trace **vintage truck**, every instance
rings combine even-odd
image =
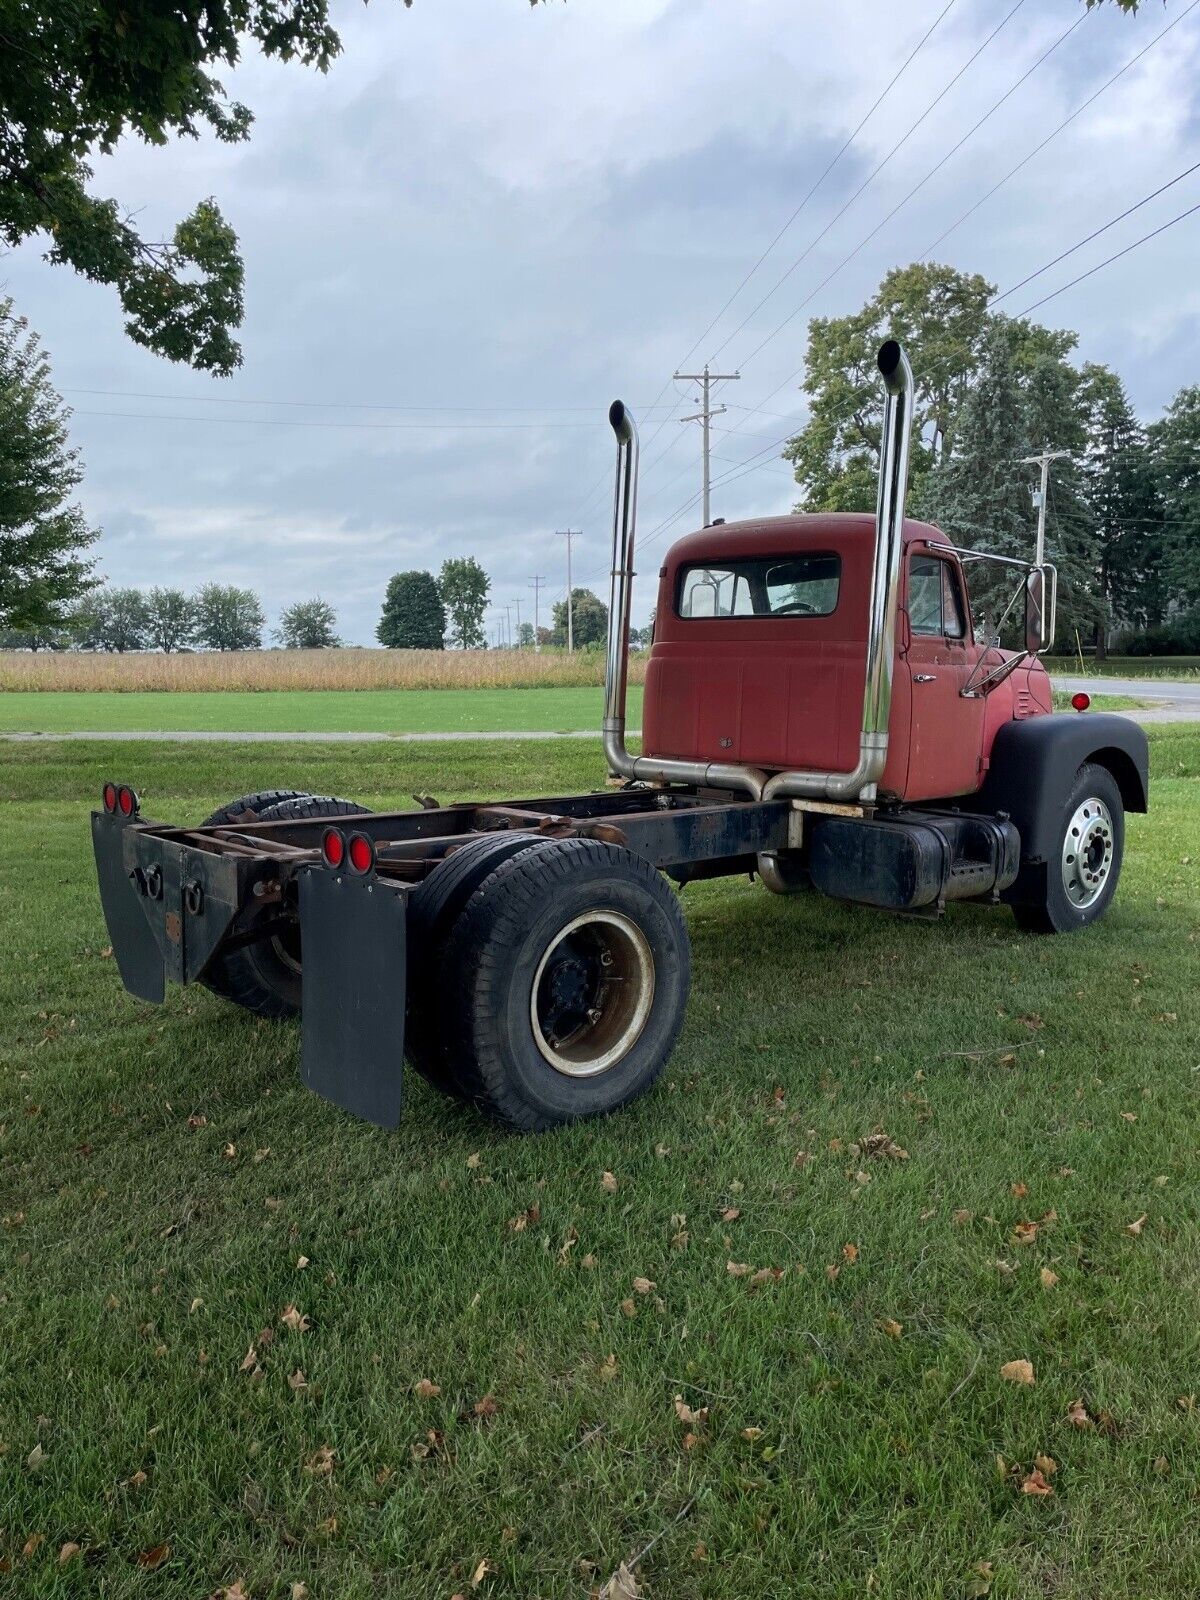
[[[349,801],[282,790],[242,796],[195,828],[145,820],[134,787],[110,781],[91,823],[104,914],[125,988],[144,1001],[162,1002],[167,982],[200,982],[233,1003],[270,1018],[300,1014],[302,1080],[340,1106],[385,1127],[399,1120],[404,1056],[432,1084],[519,1129],[536,1130],[616,1109],[651,1086],[676,1044],[690,987],[689,942],[677,888],[696,878],[752,873],[773,893],[810,891],[892,911],[935,917],[951,899],[1009,905],[1022,929],[1063,933],[1103,916],[1119,883],[1126,812],[1147,810],[1148,752],[1143,730],[1122,716],[1055,714],[1040,654],[1052,643],[1057,576],[1039,548],[1032,563],[1007,560],[1023,610],[1024,649],[1001,650],[991,635],[977,642],[966,578],[982,554],[958,549],[941,529],[903,517],[912,416],[912,371],[898,343],[889,340],[878,353],[885,398],[877,514],[801,514],[707,527],[676,542],[662,563],[644,700],[642,754],[625,748],[625,716],[637,479],[637,428],[620,401],[611,406],[617,465],[603,741],[609,787],[592,793],[371,814]]]

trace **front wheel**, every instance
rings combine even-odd
[[[446,1046],[460,1084],[488,1112],[512,1127],[533,1132],[613,1111],[644,1092],[654,1082],[674,1048],[683,1020],[690,984],[689,938],[675,894],[658,872],[628,850],[591,840],[568,840],[518,854],[500,865],[479,885],[457,921],[445,947],[448,993]]]
[[[1124,808],[1119,788],[1109,769],[1093,764],[1081,766],[1063,808],[1056,840],[1046,862],[1044,894],[1038,902],[1013,907],[1018,924],[1030,932],[1062,933],[1084,927],[1103,917],[1116,892],[1123,856],[1124,834]]]

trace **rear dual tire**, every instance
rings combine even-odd
[[[627,850],[593,840],[521,842],[496,865],[482,849],[476,865],[489,867],[427,954],[423,985],[410,996],[409,1059],[430,1081],[521,1131],[537,1131],[616,1110],[649,1089],[678,1041],[691,985],[688,934],[674,893],[658,872]],[[432,883],[453,857],[427,880]]]

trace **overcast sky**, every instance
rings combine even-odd
[[[530,620],[533,574],[562,594],[566,543],[553,530],[575,526],[576,579],[605,590],[613,444],[604,413],[618,394],[636,409],[644,448],[640,524],[648,549],[634,612],[644,618],[666,541],[698,524],[699,428],[681,423],[694,391],[669,379],[711,357],[743,378],[724,387],[713,476],[753,459],[761,465],[714,489],[713,513],[731,518],[790,509],[794,484],[772,445],[804,417],[799,385],[807,317],[857,309],[887,269],[920,257],[941,233],[1171,21],[1178,25],[939,246],[934,256],[1007,288],[1200,158],[1196,95],[1200,17],[1191,0],[1146,0],[1135,19],[1107,5],[1086,18],[881,230],[880,221],[1082,13],[1078,0],[957,1],[725,314],[710,325],[945,5],[945,0],[553,0],[532,10],[525,0],[334,1],[345,51],[327,76],[250,57],[226,85],[256,112],[250,143],[127,147],[97,166],[97,187],[138,213],[143,232],[158,237],[210,193],[240,236],[247,272],[243,367],[230,381],[198,376],[138,349],[124,336],[116,294],[45,264],[32,244],[0,262],[0,281],[44,338],[86,462],[85,509],[102,527],[101,568],[114,583],[197,585],[215,578],[256,587],[273,622],[283,605],[318,593],[334,603],[347,641],[372,644],[382,590],[391,572],[473,553],[492,575],[494,602],[518,600]],[[1155,416],[1181,385],[1197,381],[1200,213],[1041,309],[1039,318],[1080,332],[1080,357],[1114,365],[1144,418]],[[1005,303],[1015,312],[1197,201],[1200,173],[1181,183]],[[758,305],[1000,23],[996,36],[766,303]]]

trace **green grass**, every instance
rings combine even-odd
[[[997,1600],[1177,1597],[1200,1588],[1196,1303],[1200,1284],[1198,995],[1200,739],[1187,727],[1153,731],[1153,814],[1130,822],[1125,880],[1104,924],[1061,941],[1019,937],[1006,912],[961,907],[933,926],[812,899],[777,900],[746,880],[696,885],[683,893],[696,959],[692,1004],[681,1046],[657,1089],[618,1117],[540,1138],[508,1137],[409,1077],[404,1123],[390,1135],[351,1120],[298,1086],[296,1026],[259,1023],[195,989],[146,1009],[121,992],[97,905],[85,817],[103,775],[142,780],[154,814],[190,822],[235,793],[277,782],[401,804],[415,789],[456,796],[578,789],[601,781],[594,753],[580,745],[491,746],[0,746],[0,1552],[5,1596],[197,1599],[239,1581],[255,1600],[285,1600],[298,1581],[317,1599],[582,1597],[654,1539],[636,1574],[649,1597],[979,1596],[987,1562]],[[883,1129],[910,1153],[907,1161],[864,1160],[851,1144]],[[1050,1499],[1020,1492],[1039,1453],[1058,1461]],[[729,1260],[785,1272],[760,1288],[726,1270]],[[1032,1361],[1034,1388],[1003,1382],[1002,1363]],[[689,1431],[675,1414],[674,1395],[710,1414]],[[1078,1432],[1065,1419],[1078,1398],[1098,1425]],[[1014,1224],[1042,1219],[1035,1243],[1016,1244]],[[290,1303],[312,1320],[303,1333],[279,1322]],[[137,1556],[170,1545],[153,1573]]]
[[[0,692],[0,732],[218,731],[235,732],[411,732],[576,731],[599,728],[604,694],[600,688],[569,688],[369,691],[157,692]],[[630,685],[627,710],[631,728],[641,725],[642,688]],[[1106,696],[1100,709],[1135,709],[1141,701]],[[1070,696],[1058,697],[1065,707]]]
[[[1191,656],[1161,657],[1111,656],[1098,663],[1094,657],[1084,657],[1083,675],[1173,679],[1194,681],[1200,674],[1200,657]],[[1046,661],[1048,670],[1074,676],[1080,675],[1079,659],[1070,657],[1052,657]]]
[[[566,688],[327,691],[199,692],[0,692],[0,731],[223,731],[413,732],[568,731],[600,727],[604,692],[595,686]],[[628,708],[632,726],[641,715],[641,688],[630,686]]]

